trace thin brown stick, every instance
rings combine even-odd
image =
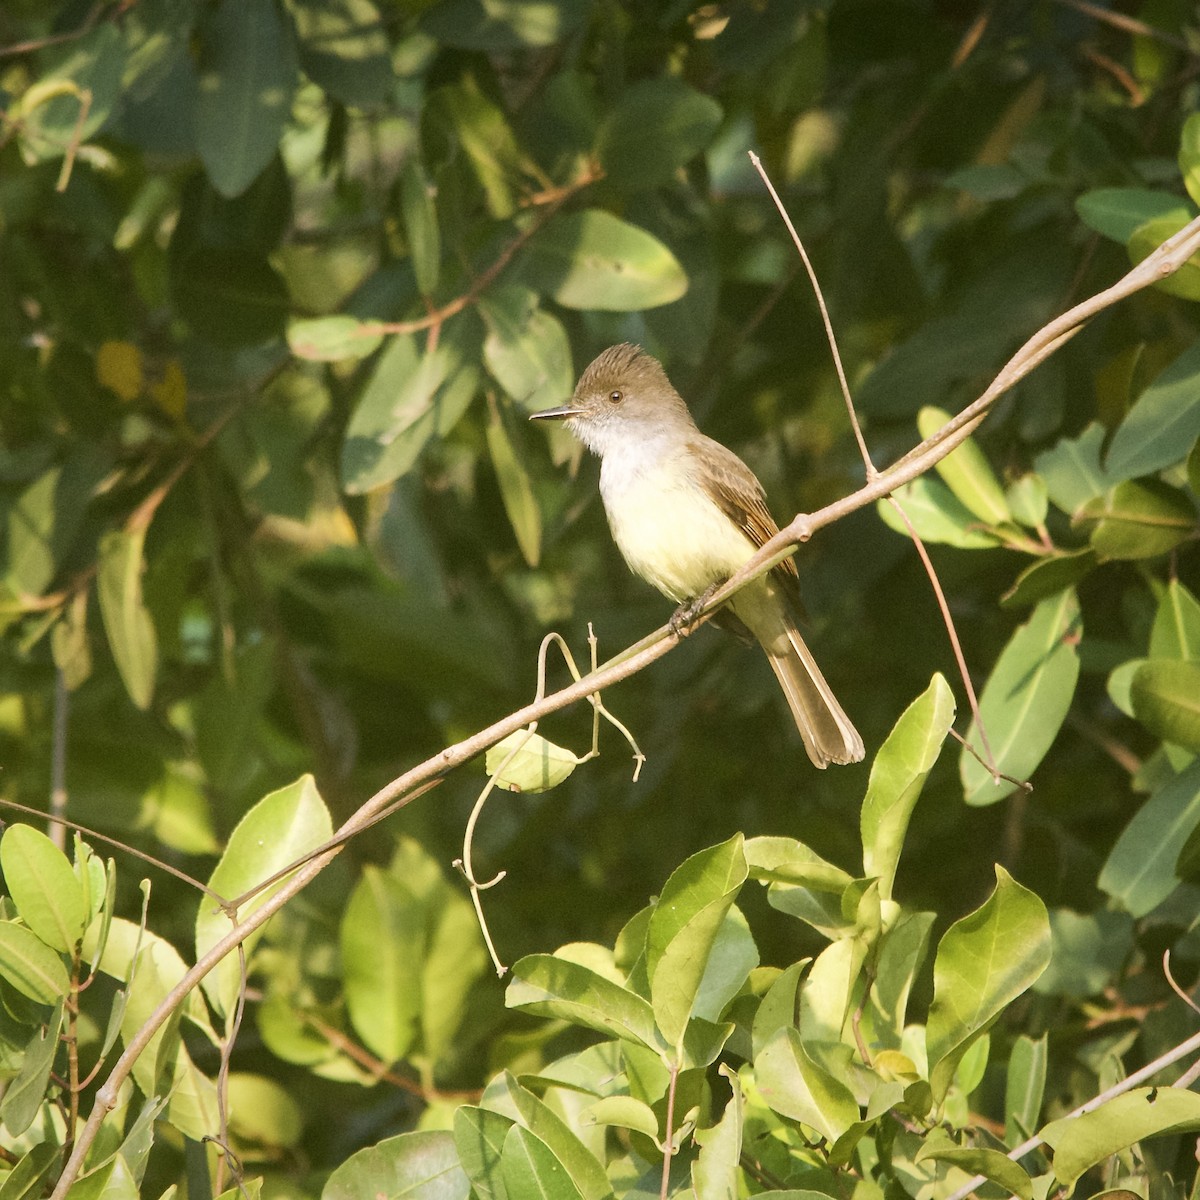
[[[666,1200],[669,1194],[670,1168],[674,1147],[674,1113],[679,1064],[673,1059],[670,1066],[669,1083],[665,1119],[665,1135],[663,1145],[663,1162],[660,1192],[660,1200]]]
[[[1135,18],[1119,12],[1090,3],[1086,0],[1056,0],[1060,5],[1073,9],[1094,20],[1135,36],[1148,38],[1190,54],[1195,53],[1186,41]]]

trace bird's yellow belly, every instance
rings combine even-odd
[[[752,542],[702,490],[688,483],[682,472],[665,465],[647,472],[602,479],[602,492],[613,537],[631,569],[677,603],[696,597],[713,584],[725,580],[755,552]]]

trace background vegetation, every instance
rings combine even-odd
[[[1066,0],[997,5],[853,0],[689,5],[577,0],[12,1],[0,11],[0,673],[0,794],[92,829],[66,860],[18,825],[0,843],[9,895],[0,925],[0,1147],[6,1200],[53,1184],[109,1065],[183,970],[230,927],[194,884],[102,839],[115,838],[231,898],[316,845],[387,781],[532,697],[540,638],[557,629],[583,665],[589,622],[606,659],[665,621],[669,606],[628,573],[609,539],[589,462],[565,435],[522,418],[567,396],[577,373],[606,344],[633,339],[661,358],[703,427],[753,464],[780,519],[848,494],[863,479],[808,282],[746,151],[761,154],[822,277],[875,465],[891,461],[978,394],[1013,350],[1050,317],[1110,283],[1193,216],[1200,196],[1196,15],[1182,0],[1096,9]],[[476,878],[508,873],[482,900],[504,963],[586,942],[557,960],[527,959],[506,1007],[454,860],[486,773],[475,762],[350,844],[252,946],[240,1029],[236,954],[187,1003],[116,1095],[77,1192],[211,1195],[231,1179],[208,1136],[227,1141],[255,1187],[295,1196],[402,1186],[370,1175],[431,1155],[427,1194],[657,1195],[671,1063],[682,1072],[673,1116],[726,1130],[694,1184],[703,1196],[786,1188],[944,1198],[1022,1138],[1193,1034],[1196,1016],[1169,987],[1162,955],[1185,991],[1197,979],[1200,639],[1196,498],[1200,485],[1199,285],[1192,268],[1104,313],[1008,395],[952,465],[907,490],[907,511],[931,547],[1004,771],[1035,784],[1027,796],[941,744],[962,687],[925,571],[891,515],[867,508],[825,530],[798,555],[816,652],[869,746],[864,766],[812,771],[762,658],[707,629],[603,698],[647,755],[636,783],[625,741],[605,724],[599,756],[549,793],[493,795],[473,839]],[[1081,1155],[1084,1189],[1121,1185],[1149,1198],[1191,1194],[1190,1107]],[[687,954],[727,965],[674,1010],[650,981],[684,932],[633,922],[671,878],[711,919]],[[569,960],[623,990],[582,993],[625,1032],[582,1033],[547,980]],[[982,929],[1004,952],[953,984],[957,936]],[[581,704],[541,726],[556,743],[587,749],[592,715]],[[613,1077],[628,1106],[591,1127],[580,1113]],[[1039,1197],[1074,1181],[1067,1166],[1027,1159]],[[780,1062],[797,1007],[807,1042],[841,1049]],[[731,1107],[716,1055],[742,1073],[748,1112]],[[683,1138],[671,1187],[691,1188],[697,1147]],[[860,822],[873,756],[919,695],[874,781]],[[426,1132],[366,1161],[354,1152],[416,1129]],[[628,994],[654,1010],[638,1034]],[[854,1016],[867,1014],[869,1081]],[[948,1127],[951,1151],[917,1158]],[[820,953],[817,981],[790,965]]]

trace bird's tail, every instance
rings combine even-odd
[[[810,758],[816,767],[823,768],[831,763],[844,764],[861,761],[865,753],[862,738],[840,705],[794,623],[786,630],[786,648],[778,644],[764,645],[768,659],[782,688]]]

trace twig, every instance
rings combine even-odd
[[[1086,0],[1056,0],[1060,5],[1071,8],[1099,22],[1133,35],[1155,40],[1189,54],[1194,54],[1192,48],[1184,40],[1128,15],[1090,3]]]
[[[669,1083],[665,1119],[665,1135],[663,1145],[663,1163],[660,1193],[660,1200],[667,1200],[669,1192],[670,1168],[674,1146],[674,1135],[673,1128],[677,1081],[679,1072],[679,1064],[677,1057],[672,1059],[669,1068]]]
[[[546,225],[568,199],[602,177],[604,172],[596,165],[590,163],[580,176],[569,184],[545,194],[550,197],[539,210],[535,218],[503,248],[493,263],[480,274],[466,291],[440,307],[422,317],[399,322],[363,322],[359,334],[364,337],[385,334],[407,334],[440,327],[448,319],[474,304],[480,296],[504,271],[521,248]]]
[[[374,794],[338,831],[338,844],[308,861],[258,908],[198,960],[168,993],[129,1042],[101,1088],[53,1193],[52,1200],[65,1200],[107,1115],[118,1103],[118,1090],[149,1042],[182,1001],[218,963],[312,881],[339,854],[341,842],[371,825],[381,811],[409,803],[414,789],[467,762],[509,734],[627,678],[661,658],[683,639],[669,625],[663,626],[596,671],[537,702],[531,703],[410,769]],[[800,514],[764,546],[712,596],[692,625],[699,624],[750,580],[767,571],[814,532],[874,502],[930,468],[970,434],[996,399],[1058,348],[1094,314],[1172,274],[1200,247],[1200,221],[1198,217],[1111,287],[1070,310],[1041,330],[1013,357],[983,396],[914,450],[856,492],[812,514]],[[1154,1063],[1155,1071],[1200,1048],[1199,1034]],[[1140,1072],[1119,1086],[1127,1087],[1147,1076]],[[950,1200],[963,1200],[979,1180]],[[1037,1143],[1020,1149],[1023,1155]]]

